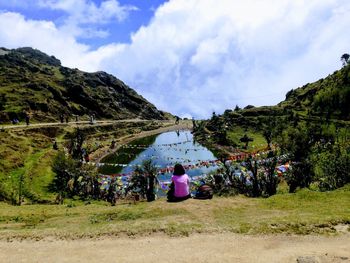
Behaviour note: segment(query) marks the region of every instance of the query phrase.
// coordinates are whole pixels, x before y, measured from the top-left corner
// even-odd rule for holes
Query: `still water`
[[[218,168],[213,161],[216,158],[213,153],[203,146],[193,140],[193,136],[190,132],[185,130],[186,131],[178,131],[168,132],[136,140],[129,144],[122,147],[116,152],[104,158],[104,159],[100,162],[106,164],[100,168],[100,172],[104,174],[119,174],[130,175],[134,170],[137,165],[141,165],[143,161],[151,159],[157,167],[159,172],[158,179],[162,181],[169,181],[173,171],[168,171],[177,163],[181,163],[185,168],[187,174],[191,177],[196,177],[205,174]]]

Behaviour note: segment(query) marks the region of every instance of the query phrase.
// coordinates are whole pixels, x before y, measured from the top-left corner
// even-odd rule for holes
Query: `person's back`
[[[170,189],[167,194],[168,198],[168,201],[172,202],[181,201],[185,200],[191,197],[190,192],[190,179],[188,175],[186,174],[184,169],[182,165],[180,164],[176,164],[174,168],[174,172],[172,176],[172,183],[170,187]]]
[[[184,197],[189,195],[190,194],[189,189],[189,182],[190,184],[189,176],[186,174],[182,174],[184,175],[174,175],[172,176],[172,180],[174,183],[175,188],[174,195],[176,197]]]

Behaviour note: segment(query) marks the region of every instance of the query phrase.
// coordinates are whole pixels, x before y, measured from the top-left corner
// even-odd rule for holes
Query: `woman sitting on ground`
[[[184,169],[182,165],[180,164],[176,164],[174,168],[174,172],[171,179],[172,181],[170,188],[167,195],[168,201],[172,202],[181,201],[185,200],[191,197],[190,192],[190,179],[188,175],[186,174]]]

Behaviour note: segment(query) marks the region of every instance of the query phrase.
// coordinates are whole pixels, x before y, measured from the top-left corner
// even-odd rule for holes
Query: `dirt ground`
[[[350,262],[350,234],[335,237],[313,236],[288,236],[282,235],[258,236],[240,235],[227,233],[225,234],[197,234],[186,237],[170,237],[163,235],[153,235],[149,237],[126,238],[105,238],[98,240],[57,240],[0,242],[0,262],[178,262],[288,262],[311,263],[317,262],[321,263],[330,262],[341,263]]]

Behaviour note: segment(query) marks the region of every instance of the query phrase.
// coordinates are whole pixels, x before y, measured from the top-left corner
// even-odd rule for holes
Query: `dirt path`
[[[309,263],[318,262],[323,263],[330,262],[341,263],[350,262],[350,235],[335,237],[307,236],[249,236],[230,234],[198,234],[188,237],[174,238],[163,236],[142,237],[133,239],[127,237],[114,239],[59,241],[52,240],[40,241],[28,241],[0,242],[0,262],[171,262],[268,262],[292,262]]]
[[[66,126],[87,125],[91,125],[89,121],[79,121],[77,122],[71,122],[65,123],[67,122],[61,123],[62,122],[42,123],[35,123],[28,125],[28,126],[24,124],[14,125],[4,125],[0,126],[1,129],[14,129],[35,128],[40,127],[61,126]],[[122,120],[107,120],[95,121],[93,125],[98,126],[124,122],[148,122],[152,120],[131,119],[124,119]],[[169,121],[165,121],[163,122],[167,122]],[[159,120],[158,120],[158,121],[162,122]]]

